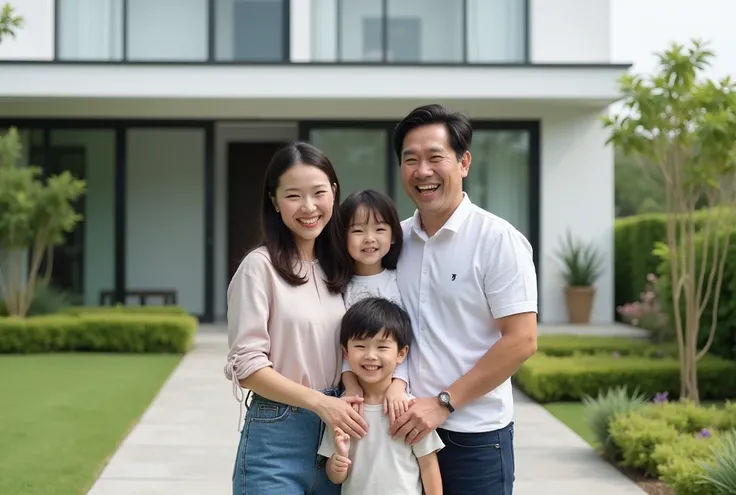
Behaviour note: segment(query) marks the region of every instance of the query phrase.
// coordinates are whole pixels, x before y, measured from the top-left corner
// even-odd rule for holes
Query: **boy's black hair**
[[[395,205],[391,198],[384,194],[374,190],[361,190],[349,195],[340,206],[339,217],[342,223],[343,236],[346,240],[356,214],[360,207],[364,207],[375,220],[383,222],[389,225],[392,231],[392,239],[393,243],[381,263],[384,268],[392,270],[396,268],[403,242],[403,234],[401,225]]]
[[[370,297],[361,300],[350,307],[344,315],[341,323],[340,340],[341,345],[346,349],[349,339],[363,339],[372,338],[383,331],[387,338],[392,338],[397,342],[398,348],[402,349],[411,344],[413,337],[410,318],[407,312],[397,304],[387,299],[378,297]]]

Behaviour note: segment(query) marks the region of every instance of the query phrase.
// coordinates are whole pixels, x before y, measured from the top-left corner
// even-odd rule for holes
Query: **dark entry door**
[[[227,282],[229,282],[246,253],[260,241],[260,215],[262,196],[262,190],[267,166],[272,156],[283,143],[255,143],[232,142],[228,147],[228,254],[228,271]]]

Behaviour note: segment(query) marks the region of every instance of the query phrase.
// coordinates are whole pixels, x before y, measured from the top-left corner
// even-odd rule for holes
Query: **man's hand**
[[[407,412],[401,415],[390,427],[389,434],[395,439],[400,439],[404,438],[406,443],[410,445],[414,445],[423,439],[430,433],[435,430],[445,422],[450,413],[448,409],[441,405],[436,397],[424,398],[416,399]]]

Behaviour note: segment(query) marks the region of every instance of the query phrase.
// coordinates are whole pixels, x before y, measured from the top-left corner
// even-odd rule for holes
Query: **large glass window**
[[[85,60],[114,61],[121,60],[123,56],[122,36],[123,22],[123,0],[58,0],[57,4],[58,28],[58,55],[61,60]]]
[[[529,186],[530,136],[528,131],[520,130],[475,130],[471,150],[472,158],[471,170],[465,181],[465,189],[474,203],[508,221],[529,238],[530,233],[529,218]]]
[[[357,190],[372,189],[388,194],[386,175],[387,143],[387,131],[383,129],[366,129],[327,128],[323,129],[312,129],[309,138],[310,142],[322,150],[330,160],[336,171],[341,187],[341,200]]]
[[[402,63],[522,62],[525,55],[526,29],[525,0],[312,0],[312,56],[315,61],[373,62]]]
[[[160,60],[205,61],[208,57],[208,0],[127,0],[127,56],[129,60]]]
[[[286,23],[285,8],[289,6],[286,0],[215,0],[215,30],[216,56],[217,60],[252,61],[283,61],[286,53],[285,44],[288,27]]]

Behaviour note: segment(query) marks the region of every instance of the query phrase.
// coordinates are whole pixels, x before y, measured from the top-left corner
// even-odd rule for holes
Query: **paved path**
[[[237,423],[239,406],[231,394],[231,387],[222,374],[223,359],[226,353],[226,337],[223,333],[207,331],[198,333],[195,349],[185,357],[150,407],[113,457],[88,495],[229,495],[234,456],[238,440]],[[607,463],[601,460],[584,441],[540,406],[521,394],[517,394],[515,435],[517,474],[515,495],[537,495],[543,493],[550,495],[590,494],[599,495],[644,495],[643,491]]]

